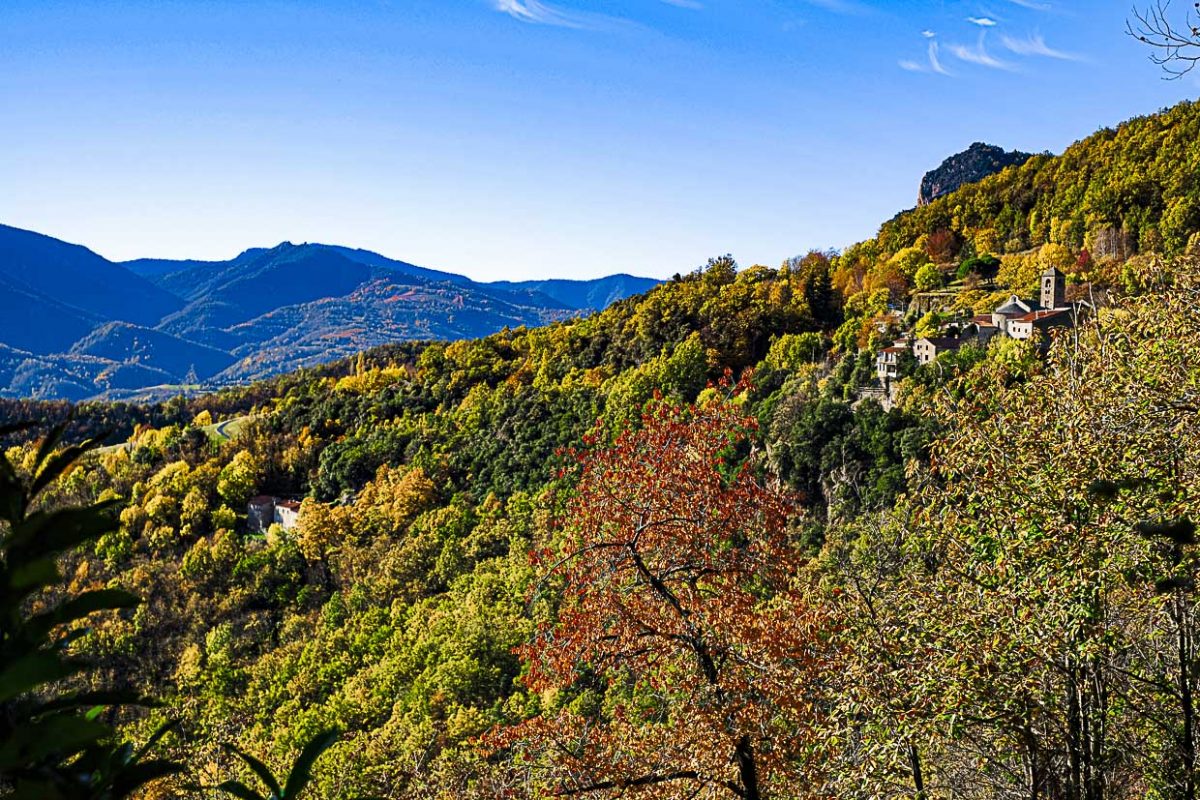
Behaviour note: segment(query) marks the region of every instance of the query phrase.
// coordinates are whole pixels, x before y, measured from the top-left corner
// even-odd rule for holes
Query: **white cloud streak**
[[[928,58],[932,71],[938,74],[948,76],[952,73],[945,69],[941,62],[940,57],[939,43],[935,41],[930,41],[928,49]]]
[[[801,0],[810,5],[829,11],[841,14],[852,15],[862,15],[871,9],[856,0]]]
[[[941,61],[939,43],[931,40],[928,45],[927,56],[927,64],[908,59],[899,61],[898,66],[906,71],[924,73],[933,73],[945,76],[951,77],[952,73],[944,67]]]
[[[1040,33],[1033,33],[1024,38],[1020,39],[1005,35],[1001,37],[1001,44],[1007,49],[1016,54],[1024,56],[1037,56],[1069,61],[1081,61],[1085,59],[1078,54],[1060,50],[1050,47]]]
[[[988,17],[968,17],[967,21],[975,25],[982,27],[993,27],[998,24],[996,20]]]
[[[623,20],[598,14],[572,11],[543,0],[491,0],[494,9],[524,23],[536,25],[544,25],[583,30],[613,29],[629,23]]]
[[[1012,70],[1013,66],[1009,63],[996,58],[987,51],[986,44],[986,31],[981,31],[979,39],[976,45],[972,47],[955,44],[947,46],[950,52],[961,61],[1000,70]]]
[[[496,0],[494,7],[499,11],[525,23],[549,25],[573,28],[581,28],[585,26],[570,14],[551,5],[535,0]]]

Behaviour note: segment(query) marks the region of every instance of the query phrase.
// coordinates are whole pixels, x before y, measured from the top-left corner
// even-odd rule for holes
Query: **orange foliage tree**
[[[788,518],[795,509],[789,498],[758,483],[743,457],[754,423],[725,400],[698,407],[658,404],[639,430],[624,433],[608,447],[590,440],[577,457],[580,484],[568,507],[561,545],[534,555],[549,580],[559,582],[561,605],[521,653],[528,666],[526,687],[541,699],[542,714],[491,736],[491,744],[506,751],[525,786],[564,796],[734,797],[757,800],[785,790],[788,796],[813,795],[802,787],[818,785],[818,726],[826,712],[832,648],[828,619],[804,599],[803,559],[787,540]]]

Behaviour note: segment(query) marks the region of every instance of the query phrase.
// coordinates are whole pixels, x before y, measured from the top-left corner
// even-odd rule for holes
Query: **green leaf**
[[[61,577],[54,559],[50,558],[44,558],[17,564],[10,556],[9,564],[11,569],[9,576],[9,586],[17,592],[16,596],[20,598],[36,590],[58,582]]]
[[[307,744],[296,760],[289,775],[285,789],[282,797],[286,800],[294,800],[300,794],[311,779],[311,770],[317,758],[336,742],[341,732],[336,729],[329,729],[318,734]]]
[[[64,420],[51,428],[39,447],[34,464],[35,472],[41,472],[43,465],[57,447],[62,438],[68,425],[68,421]]]
[[[1164,522],[1143,522],[1135,526],[1138,533],[1147,538],[1156,539],[1167,539],[1179,545],[1190,545],[1196,543],[1196,525],[1190,520],[1185,518],[1179,520]]]
[[[104,512],[116,505],[117,501],[113,500],[82,508],[67,508],[49,512],[40,510],[18,525],[14,525],[9,540],[6,544],[10,559],[25,560],[54,555],[99,537],[117,528],[117,520]]]
[[[12,523],[16,523],[22,518],[26,502],[26,495],[23,484],[19,475],[6,456],[0,453],[0,518]]]
[[[62,660],[56,653],[45,651],[35,651],[17,659],[0,672],[0,702],[7,702],[35,688],[64,678],[78,671],[78,667]]]
[[[85,617],[97,611],[135,608],[141,601],[134,595],[121,589],[102,589],[85,592],[71,599],[51,610],[30,618],[29,625],[36,636],[41,637],[47,635],[53,628]]]
[[[225,792],[243,800],[268,800],[238,781],[229,780],[222,783],[216,787],[217,791]]]
[[[31,420],[0,425],[0,437],[5,437],[14,433],[34,428],[38,423]]]
[[[1173,578],[1162,579],[1155,582],[1155,588],[1157,593],[1162,594],[1170,593],[1179,590],[1186,591],[1190,591],[1194,589],[1196,584],[1193,579],[1186,577],[1171,577]]]
[[[11,793],[5,795],[5,800],[68,800],[63,792],[62,787],[44,779],[19,779]]]
[[[132,759],[135,761],[139,761],[170,732],[179,728],[182,723],[180,719],[169,721],[160,726],[149,738],[137,752]]]
[[[77,445],[70,446],[53,456],[43,466],[40,454],[38,462],[39,468],[30,490],[30,497],[35,497],[47,486],[64,472],[85,453],[98,447],[107,432],[98,437],[91,438]]]
[[[171,775],[180,773],[184,771],[183,765],[163,759],[157,759],[131,765],[120,770],[118,774],[113,778],[108,796],[112,798],[125,798],[132,795],[134,791],[152,782]]]
[[[131,706],[152,707],[158,704],[154,701],[148,700],[135,692],[125,691],[87,691],[60,697],[35,707],[33,714],[43,714],[71,709],[101,707],[124,706]]]
[[[38,472],[30,488],[30,496],[35,497],[44,489],[68,469],[85,451],[81,446],[75,445],[66,448],[52,457]]]
[[[1114,500],[1118,495],[1121,488],[1115,481],[1099,479],[1092,482],[1089,486],[1087,491],[1092,495],[1105,500]]]
[[[223,748],[237,756],[250,767],[276,797],[282,796],[279,782],[264,763],[251,755],[231,745],[226,744]]]
[[[111,732],[110,727],[103,723],[68,714],[56,714],[21,726],[0,744],[0,771],[29,766],[51,756],[59,761],[82,751]]]

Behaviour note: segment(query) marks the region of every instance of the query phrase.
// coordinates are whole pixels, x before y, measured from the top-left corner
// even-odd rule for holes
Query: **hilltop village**
[[[1050,266],[1040,276],[1040,294],[1038,298],[1023,298],[1013,293],[991,313],[970,316],[964,312],[950,313],[940,318],[936,335],[917,336],[906,332],[880,351],[876,360],[876,373],[879,385],[876,389],[890,398],[893,383],[905,377],[906,363],[921,366],[932,363],[941,354],[958,350],[966,346],[984,347],[995,338],[1001,336],[1025,341],[1039,335],[1042,342],[1046,343],[1051,329],[1075,326],[1091,307],[1089,303],[1082,301],[1068,302],[1066,298],[1066,277],[1059,269]],[[893,309],[879,319],[877,326],[882,333],[901,327],[904,314],[900,309]],[[919,294],[914,300],[915,306],[923,299]]]

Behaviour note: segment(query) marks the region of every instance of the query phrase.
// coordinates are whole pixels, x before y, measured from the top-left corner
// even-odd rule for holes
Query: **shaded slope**
[[[591,280],[575,280],[557,279],[513,282],[505,281],[491,282],[488,286],[516,291],[537,292],[571,308],[581,310],[600,310],[622,299],[648,291],[660,282],[654,279],[619,274]]]
[[[164,332],[120,322],[105,323],[73,346],[68,353],[72,355],[90,355],[116,362],[134,363],[160,371],[181,379],[193,372],[202,381],[226,368],[234,359],[229,353],[182,339]]]
[[[402,281],[385,278],[368,283],[350,295],[281,308],[229,330],[230,335],[244,342],[233,351],[242,358],[218,377],[227,382],[263,377],[300,366],[307,366],[354,354],[378,345],[407,340],[436,339],[454,340],[488,335],[506,327],[535,326],[572,316],[570,310],[518,305],[448,283],[433,284],[415,280]]]
[[[232,262],[214,274],[197,275],[203,282],[202,288],[189,290],[185,296],[199,296],[196,300],[178,313],[164,320],[163,329],[175,333],[195,334],[204,329],[225,328],[244,322],[281,307],[349,294],[372,278],[372,268],[343,257],[327,249],[293,245],[285,243],[244,262]],[[192,273],[205,272],[193,268]]]
[[[59,352],[70,347],[73,342],[86,334],[101,322],[100,318],[81,309],[63,304],[22,284],[0,276],[0,341],[18,349],[39,353]]]
[[[117,319],[151,326],[164,316],[182,307],[180,299],[140,277],[85,248],[32,232],[0,225],[0,276],[64,305],[73,306],[104,320]]]

